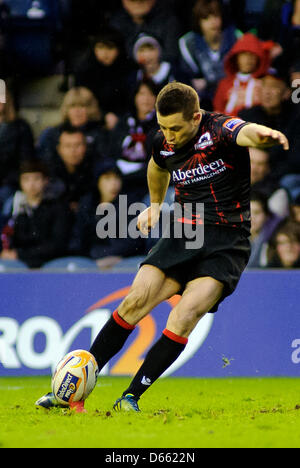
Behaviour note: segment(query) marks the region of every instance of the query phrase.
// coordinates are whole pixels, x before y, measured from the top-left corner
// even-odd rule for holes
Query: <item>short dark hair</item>
[[[70,135],[78,134],[79,133],[80,135],[81,133],[84,138],[86,141],[86,136],[84,132],[79,128],[73,126],[69,123],[65,123],[60,127],[60,131],[59,138],[60,139],[62,134],[65,133],[69,134]]]
[[[271,215],[271,212],[268,205],[268,199],[267,195],[266,195],[260,191],[256,190],[252,190],[254,191],[251,191],[250,201],[260,203],[261,206],[265,214],[269,216]]]
[[[193,8],[193,30],[199,32],[200,28],[200,20],[207,19],[210,15],[215,16],[223,18],[223,14],[222,7],[219,0],[197,0]]]
[[[19,175],[21,176],[22,174],[29,173],[41,173],[46,179],[49,175],[49,171],[48,168],[42,161],[36,160],[28,160],[21,163],[19,170]]]
[[[190,86],[184,84],[179,82],[174,81],[165,86],[160,92],[157,98],[156,109],[161,116],[166,116],[182,112],[183,118],[187,121],[192,120],[195,113],[200,111],[200,106],[199,97],[195,89]]]

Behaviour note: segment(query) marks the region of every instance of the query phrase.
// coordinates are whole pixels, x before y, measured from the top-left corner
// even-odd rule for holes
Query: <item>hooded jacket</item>
[[[251,33],[246,33],[235,44],[225,58],[224,66],[227,77],[220,81],[214,100],[214,110],[233,115],[237,115],[240,110],[251,107],[260,103],[259,91],[260,85],[258,79],[266,73],[270,65],[269,50],[269,43],[265,43],[259,40],[256,36]],[[257,66],[255,70],[252,74],[247,75],[239,73],[237,57],[241,52],[251,52],[257,56]]]

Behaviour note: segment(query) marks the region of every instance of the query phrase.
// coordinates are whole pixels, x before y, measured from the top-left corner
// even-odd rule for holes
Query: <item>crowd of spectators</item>
[[[194,87],[199,95],[203,109],[235,116],[280,130],[289,137],[290,149],[287,153],[280,147],[262,151],[251,149],[252,219],[250,268],[300,268],[300,0],[140,0],[80,1],[76,0],[24,1],[26,25],[35,28],[37,23],[49,19],[52,48],[48,61],[32,51],[30,62],[26,64],[26,57],[18,61],[18,49],[13,47],[18,23],[12,20],[16,0],[0,0],[0,79],[6,82],[6,100],[0,95],[0,260],[11,261],[20,260],[30,268],[39,268],[52,259],[74,256],[87,257],[95,261],[100,269],[110,268],[126,257],[147,254],[147,240],[118,235],[120,226],[115,226],[116,235],[104,239],[97,235],[97,228],[103,221],[109,203],[115,207],[114,216],[119,219],[119,196],[127,195],[128,204],[147,200],[147,164],[151,156],[151,140],[158,128],[155,113],[156,96],[163,86],[173,80],[182,81]],[[58,74],[62,77],[60,89],[64,94],[56,125],[47,126],[36,136],[29,121],[19,116],[18,96],[23,75],[28,80]],[[128,224],[134,219],[127,215]]]

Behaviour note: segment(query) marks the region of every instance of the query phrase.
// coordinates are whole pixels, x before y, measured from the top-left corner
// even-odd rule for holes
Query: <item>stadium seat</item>
[[[1,259],[0,262],[0,273],[5,273],[11,271],[24,269],[22,270],[28,270],[28,269],[27,265],[22,262],[18,260],[7,260]]]
[[[97,264],[92,260],[88,258],[84,257],[65,257],[46,262],[42,267],[43,270],[65,270],[69,272],[76,272],[80,270],[98,270]]]

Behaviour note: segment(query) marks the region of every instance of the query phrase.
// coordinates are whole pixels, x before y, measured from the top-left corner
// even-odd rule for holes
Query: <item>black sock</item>
[[[119,316],[116,310],[111,317],[104,326],[99,333],[91,347],[90,351],[96,359],[99,368],[99,372],[108,362],[114,356],[121,350],[127,339],[135,327],[130,325],[126,322]]]
[[[132,381],[128,389],[123,394],[124,397],[128,393],[133,394],[136,399],[137,399],[162,375],[179,356],[185,348],[188,340],[186,338],[180,337],[165,329],[162,336],[148,352],[144,362]]]

